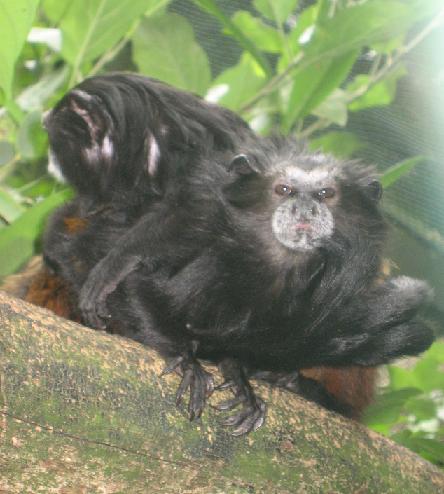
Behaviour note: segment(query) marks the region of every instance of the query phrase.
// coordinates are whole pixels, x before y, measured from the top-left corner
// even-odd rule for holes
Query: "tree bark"
[[[329,412],[290,393],[258,386],[257,392],[269,403],[266,425],[246,437],[235,438],[219,423],[224,414],[207,407],[200,421],[189,423],[184,410],[176,409],[174,399],[178,376],[159,377],[164,362],[152,351],[133,341],[89,329],[57,317],[48,311],[0,293],[0,493],[175,493],[347,493],[384,493],[423,494],[444,492],[444,473],[409,451],[356,423]],[[210,400],[214,403],[224,398],[223,393],[217,391]]]

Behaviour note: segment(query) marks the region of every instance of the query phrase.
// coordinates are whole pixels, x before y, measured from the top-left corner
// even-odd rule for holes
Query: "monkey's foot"
[[[248,397],[242,394],[237,394],[234,398],[218,404],[215,408],[221,411],[231,410],[237,407],[238,405],[242,405],[242,409],[237,413],[230,416],[221,423],[226,426],[231,426],[235,429],[230,433],[234,436],[240,436],[256,430],[264,424],[266,413],[266,407],[265,403],[262,399],[255,395],[252,397]]]
[[[296,371],[290,372],[255,371],[251,374],[250,378],[261,380],[274,386],[282,388],[303,397],[308,400],[317,403],[323,407],[341,414],[346,417],[353,417],[354,414],[351,406],[338,400],[326,390],[322,384],[310,378],[305,377]]]
[[[210,373],[206,372],[196,360],[188,355],[182,355],[175,359],[163,370],[162,375],[176,371],[183,377],[176,393],[176,406],[180,406],[188,389],[190,396],[188,404],[188,413],[191,421],[200,417],[205,406],[207,399],[212,393],[214,389],[213,377]]]
[[[260,397],[256,396],[246,376],[242,367],[235,361],[227,359],[221,363],[221,370],[227,380],[216,389],[225,389],[230,388],[234,394],[234,398],[220,403],[214,407],[221,411],[232,410],[241,405],[241,410],[223,421],[223,425],[234,427],[231,435],[239,436],[256,430],[264,424],[266,413],[266,406],[264,402]]]

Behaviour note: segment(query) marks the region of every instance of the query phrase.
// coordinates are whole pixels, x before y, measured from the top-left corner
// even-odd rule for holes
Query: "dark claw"
[[[240,436],[256,430],[264,424],[266,412],[266,405],[260,398],[256,397],[255,402],[248,405],[238,413],[226,419],[224,423],[226,425],[235,427],[231,434],[234,436]]]
[[[162,372],[162,376],[175,371],[181,371],[182,377],[181,382],[176,393],[176,406],[180,406],[188,389],[190,396],[188,406],[189,417],[191,421],[200,417],[205,406],[207,398],[211,395],[214,390],[213,378],[211,374],[205,371],[197,361],[187,355],[181,355],[170,362]]]
[[[208,373],[198,364],[197,365],[192,372],[192,380],[190,386],[190,399],[188,409],[190,417],[190,421],[200,417],[206,402],[207,398],[211,395],[214,390],[214,385],[212,376]]]
[[[215,391],[219,391],[229,389],[233,387],[234,387],[235,384],[233,380],[227,380],[222,383],[218,385],[215,387]]]
[[[234,428],[231,434],[234,436],[239,436],[257,430],[264,422],[266,414],[266,406],[262,399],[256,396],[252,388],[246,375],[245,369],[235,359],[224,359],[220,364],[221,371],[226,381],[220,386],[225,389],[230,387],[235,397],[219,404],[214,407],[219,410],[232,410],[241,404],[242,408],[236,413],[223,420],[223,424]]]
[[[176,406],[180,405],[183,399],[183,396],[187,389],[192,385],[193,375],[192,371],[191,370],[187,370],[184,374],[182,378],[181,382],[176,392]]]
[[[173,372],[177,370],[184,360],[184,357],[185,356],[181,355],[169,361],[165,367],[162,371],[160,375],[162,377]]]
[[[217,410],[221,411],[232,410],[238,406],[239,405],[246,402],[248,398],[244,395],[238,394],[240,395],[238,395],[232,399],[224,401],[214,406]]]

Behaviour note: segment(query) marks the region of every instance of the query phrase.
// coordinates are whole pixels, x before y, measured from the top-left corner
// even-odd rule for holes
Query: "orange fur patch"
[[[355,419],[359,419],[365,408],[372,402],[374,394],[377,374],[377,369],[372,367],[364,367],[353,366],[349,367],[339,368],[322,367],[307,369],[301,371],[304,376],[315,380],[322,384],[332,396],[333,395],[339,402],[347,404],[353,408]]]
[[[82,231],[87,228],[88,222],[86,219],[78,217],[65,217],[63,220],[66,229],[68,233],[70,233],[74,234]]]

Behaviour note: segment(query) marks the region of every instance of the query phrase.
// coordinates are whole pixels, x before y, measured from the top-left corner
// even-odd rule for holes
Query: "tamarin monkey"
[[[390,278],[377,283],[386,228],[377,204],[382,191],[372,169],[308,151],[290,139],[257,137],[235,114],[146,77],[120,74],[91,78],[69,92],[46,118],[52,166],[78,191],[75,199],[55,212],[44,239],[44,267],[30,282],[24,299],[53,309],[60,315],[131,337],[159,351],[169,362],[167,370],[181,369],[182,381],[177,394],[178,402],[188,390],[190,419],[199,417],[213,388],[212,376],[201,367],[200,359],[218,364],[235,398],[220,405],[223,410],[242,407],[226,421],[236,436],[257,429],[264,421],[266,405],[252,390],[249,379],[263,379],[298,393],[344,415],[358,417],[372,397],[376,366],[403,355],[415,355],[429,347],[434,336],[416,315],[432,294],[425,282],[406,277]]]

